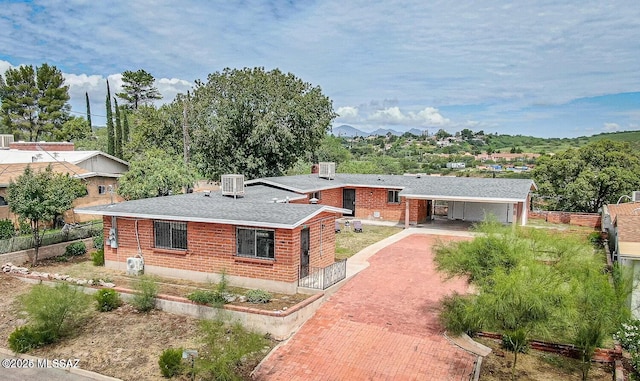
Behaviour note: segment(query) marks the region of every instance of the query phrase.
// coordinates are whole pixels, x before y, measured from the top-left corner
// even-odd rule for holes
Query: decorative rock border
[[[101,287],[114,288],[115,284],[111,282],[107,282],[101,279],[95,281],[92,279],[74,278],[63,274],[32,271],[25,267],[14,266],[11,262],[4,264],[1,268],[1,270],[6,273],[11,273],[36,279],[65,281],[71,283],[82,286],[97,286]]]

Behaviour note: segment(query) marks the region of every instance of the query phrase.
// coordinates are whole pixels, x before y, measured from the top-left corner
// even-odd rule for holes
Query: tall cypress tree
[[[114,129],[112,115],[112,111],[110,99],[111,99],[110,92],[109,83],[107,79],[107,85],[106,108],[106,117],[107,139],[107,153],[111,155],[115,155],[115,148]]]
[[[115,156],[122,159],[122,141],[123,143],[122,134],[122,128],[120,114],[120,109],[118,106],[117,100],[114,96],[115,118]]]
[[[128,114],[127,110],[125,106],[123,106],[122,109],[123,126],[122,127],[122,137],[123,145],[127,144],[129,140],[129,129]]]
[[[91,116],[90,103],[88,93],[89,92],[85,92],[86,104],[86,108],[87,120],[89,127],[90,130],[92,130],[92,123]]]

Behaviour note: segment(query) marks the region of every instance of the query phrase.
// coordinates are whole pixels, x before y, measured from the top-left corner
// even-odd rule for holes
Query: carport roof
[[[516,202],[525,201],[531,191],[537,189],[532,179],[483,178],[432,176],[396,175],[336,174],[332,180],[321,178],[316,174],[304,175],[273,177],[250,180],[246,184],[265,184],[300,193],[310,193],[327,189],[346,187],[361,187],[395,189],[401,190],[400,196],[412,199],[426,199],[460,201],[501,202]]]

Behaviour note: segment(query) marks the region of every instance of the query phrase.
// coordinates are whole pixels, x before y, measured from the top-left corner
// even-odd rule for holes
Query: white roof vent
[[[335,178],[335,162],[320,162],[319,165],[319,177],[322,178],[328,179],[330,180]]]
[[[221,185],[222,195],[236,197],[240,196],[244,196],[245,192],[244,185],[244,175],[233,174],[221,175]]]
[[[640,191],[633,191],[631,194],[631,198],[633,202],[640,202]]]

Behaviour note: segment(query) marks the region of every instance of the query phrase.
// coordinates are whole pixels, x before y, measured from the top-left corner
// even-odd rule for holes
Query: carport
[[[451,182],[443,179],[438,182],[418,182],[402,190],[399,196],[405,199],[405,227],[408,228],[410,223],[410,210],[417,205],[419,216],[425,216],[429,219],[434,219],[433,209],[437,201],[445,201],[448,207],[447,218],[451,220],[458,220],[476,222],[484,220],[487,216],[493,215],[499,222],[526,225],[530,206],[530,192],[538,189],[532,180],[518,179],[469,178],[463,183],[451,177]],[[424,208],[429,210],[420,210]]]

